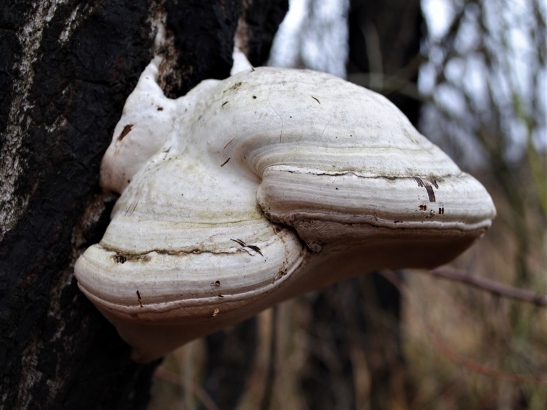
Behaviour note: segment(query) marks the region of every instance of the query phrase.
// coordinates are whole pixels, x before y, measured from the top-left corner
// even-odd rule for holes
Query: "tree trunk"
[[[107,226],[114,199],[103,194],[99,187],[99,166],[127,97],[136,85],[139,75],[151,59],[156,23],[164,20],[168,31],[167,63],[161,75],[161,82],[168,96],[181,96],[204,78],[227,78],[232,62],[233,41],[240,17],[245,23],[243,33],[251,63],[261,65],[267,57],[273,36],[288,7],[286,0],[195,0],[53,1],[19,0],[0,3],[0,396],[0,409],[143,409],[147,406],[152,373],[157,364],[139,365],[129,360],[130,348],[120,339],[115,330],[79,291],[73,276],[73,264],[86,247],[100,240]]]

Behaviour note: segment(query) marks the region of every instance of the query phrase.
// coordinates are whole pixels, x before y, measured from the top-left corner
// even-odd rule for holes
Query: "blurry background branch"
[[[447,266],[443,266],[435,269],[422,272],[438,277],[462,282],[469,285],[489,292],[499,296],[511,298],[522,301],[535,304],[541,306],[547,306],[547,295],[540,295],[530,291],[523,289],[510,286],[460,270],[452,268]]]

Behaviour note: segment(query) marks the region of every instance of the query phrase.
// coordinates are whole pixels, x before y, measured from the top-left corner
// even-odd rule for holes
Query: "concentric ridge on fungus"
[[[175,100],[166,98],[156,82],[159,60],[157,56],[142,74],[139,83],[127,101],[101,168],[101,186],[122,194],[112,213],[112,220],[101,242],[90,247],[76,263],[75,272],[81,289],[117,328],[121,336],[134,347],[135,360],[150,361],[186,342],[248,318],[263,309],[291,297],[361,273],[380,268],[433,267],[449,261],[473,243],[490,225],[495,213],[491,198],[480,183],[460,169],[438,148],[418,133],[402,113],[384,97],[335,77],[313,71],[262,67],[245,70],[223,81],[206,80],[185,96]]]

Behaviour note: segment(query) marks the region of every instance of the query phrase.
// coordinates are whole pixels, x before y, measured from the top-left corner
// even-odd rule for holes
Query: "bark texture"
[[[258,64],[269,49],[274,34],[287,6],[286,1],[194,0],[53,1],[2,1],[0,8],[0,199],[0,409],[143,409],[147,406],[152,372],[157,364],[139,365],[129,361],[130,349],[118,336],[115,330],[78,290],[72,273],[75,260],[87,246],[100,240],[106,228],[114,199],[101,193],[98,183],[100,161],[111,139],[113,129],[120,116],[125,100],[136,84],[138,77],[153,55],[153,41],[158,21],[164,20],[168,29],[167,62],[162,72],[162,84],[170,96],[180,96],[203,79],[228,77],[232,61],[233,40],[241,14],[249,23],[246,35],[251,59]]]

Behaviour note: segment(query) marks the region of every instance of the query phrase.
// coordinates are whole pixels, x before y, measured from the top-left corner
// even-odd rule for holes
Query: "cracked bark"
[[[147,405],[152,374],[157,363],[142,366],[129,361],[130,350],[113,328],[78,290],[72,274],[74,261],[87,246],[100,240],[108,223],[114,199],[101,193],[98,183],[100,161],[109,143],[127,97],[137,83],[138,77],[151,58],[156,22],[165,16],[169,42],[166,54],[169,63],[163,67],[162,82],[170,96],[180,96],[204,78],[223,78],[229,75],[234,34],[241,14],[249,21],[266,22],[260,30],[250,23],[247,30],[248,46],[255,64],[261,64],[287,7],[286,1],[267,1],[215,0],[203,5],[201,1],[126,0],[117,2],[76,0],[54,1],[21,1],[0,3],[0,209],[0,407],[14,409],[144,409]]]

